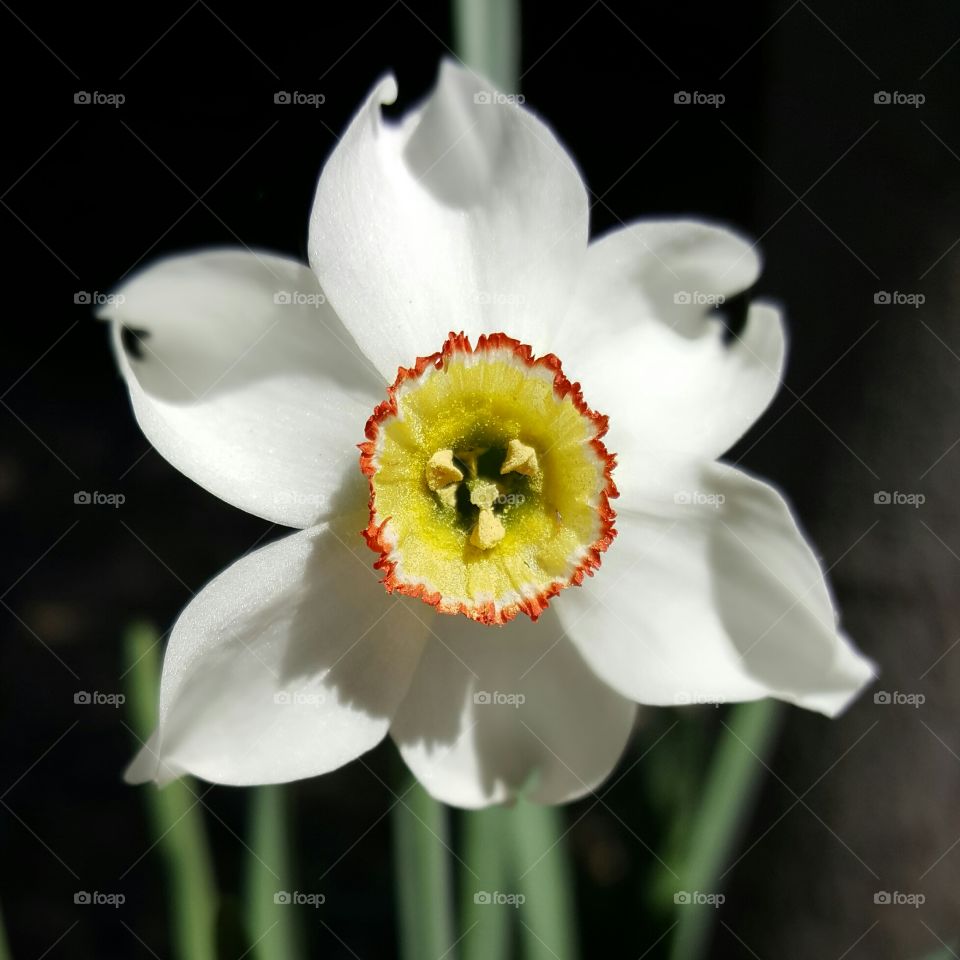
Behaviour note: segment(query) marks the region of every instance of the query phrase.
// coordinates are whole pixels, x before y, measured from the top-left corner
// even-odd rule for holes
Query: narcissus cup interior
[[[611,476],[615,460],[602,443],[608,419],[588,409],[578,385],[568,382],[555,355],[534,358],[531,348],[502,334],[481,336],[474,349],[464,335],[450,334],[440,351],[403,369],[366,425],[367,441],[361,445],[361,467],[370,485],[370,522],[363,536],[380,557],[375,565],[386,572],[385,589],[419,597],[445,613],[461,613],[485,624],[503,624],[522,612],[535,620],[555,594],[593,572],[615,535],[610,499],[618,495]]]

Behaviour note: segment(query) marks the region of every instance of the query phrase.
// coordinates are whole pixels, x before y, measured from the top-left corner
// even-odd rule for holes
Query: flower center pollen
[[[504,538],[506,531],[502,520],[497,514],[504,508],[522,501],[524,494],[516,492],[516,485],[500,479],[512,473],[535,479],[540,475],[535,449],[517,439],[510,439],[497,477],[487,478],[479,474],[481,457],[491,451],[476,448],[457,451],[448,448],[435,452],[428,462],[425,471],[426,483],[436,496],[438,503],[448,510],[458,510],[457,498],[461,483],[465,483],[469,494],[469,503],[477,512],[468,542],[480,550],[491,550]]]
[[[609,500],[617,495],[611,476],[615,461],[602,444],[607,419],[586,407],[578,387],[563,376],[559,360],[551,355],[535,359],[530,348],[500,333],[482,337],[474,349],[464,335],[451,334],[439,352],[403,369],[366,426],[367,443],[361,444],[361,467],[370,485],[370,522],[363,536],[379,556],[376,566],[385,572],[385,589],[419,597],[444,613],[462,613],[485,624],[503,624],[522,612],[536,620],[552,595],[592,574],[615,535]]]

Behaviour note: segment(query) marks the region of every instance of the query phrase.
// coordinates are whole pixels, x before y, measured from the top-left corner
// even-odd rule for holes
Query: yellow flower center
[[[601,442],[607,419],[588,409],[577,386],[568,382],[552,354],[535,360],[529,348],[501,334],[482,337],[474,350],[465,336],[451,334],[440,352],[402,370],[367,425],[367,442],[361,445],[361,467],[370,483],[370,522],[364,534],[370,546],[381,555],[376,566],[386,571],[385,588],[421,598],[445,613],[462,613],[484,623],[503,624],[522,611],[536,620],[552,596],[592,572],[615,534],[609,500],[617,495],[611,477],[614,461]]]

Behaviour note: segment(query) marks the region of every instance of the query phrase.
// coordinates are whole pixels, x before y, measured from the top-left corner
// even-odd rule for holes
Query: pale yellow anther
[[[521,442],[517,439],[511,439],[508,443],[505,459],[500,469],[501,476],[511,472],[516,472],[529,477],[539,475],[539,466],[536,452],[534,448]]]
[[[433,491],[437,491],[450,484],[457,483],[463,479],[463,474],[456,466],[453,461],[453,451],[449,449],[442,449],[433,454],[427,464],[425,472],[428,487]]]
[[[470,543],[481,550],[489,550],[502,540],[505,535],[505,529],[503,525],[490,508],[484,508],[480,510],[478,521],[471,532]]]
[[[478,471],[477,462],[480,456],[487,452],[488,448],[466,448],[455,451],[456,457],[467,467],[468,473],[471,478],[477,477]]]
[[[470,492],[470,502],[475,506],[483,510],[491,510],[494,503],[500,494],[500,490],[495,483],[484,480],[472,481]]]

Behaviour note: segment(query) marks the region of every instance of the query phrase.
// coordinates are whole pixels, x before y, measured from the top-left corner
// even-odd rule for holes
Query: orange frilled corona
[[[362,535],[379,557],[374,565],[385,573],[384,588],[424,600],[442,613],[463,614],[484,624],[502,625],[523,612],[536,621],[552,597],[595,571],[616,534],[610,501],[618,495],[611,475],[616,461],[603,444],[608,418],[588,409],[578,384],[569,382],[554,354],[534,359],[532,348],[502,334],[482,335],[474,348],[465,335],[451,333],[438,353],[418,359],[412,368],[403,368],[367,423],[359,465],[369,481],[369,523]]]

